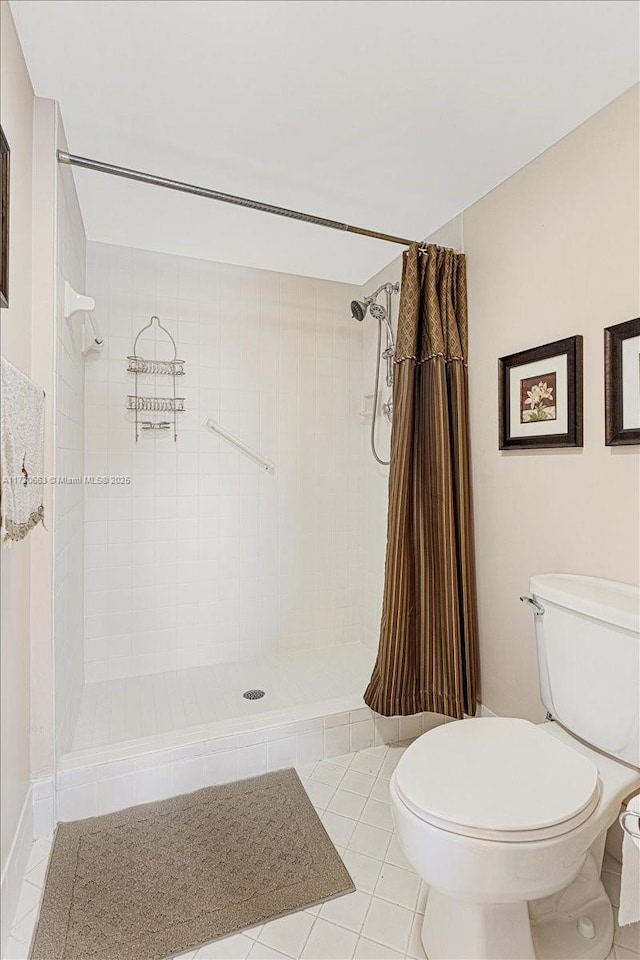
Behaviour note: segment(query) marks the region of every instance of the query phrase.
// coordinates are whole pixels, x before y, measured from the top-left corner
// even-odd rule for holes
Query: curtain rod
[[[276,215],[350,233],[366,236],[401,245],[408,246],[415,241],[313,215],[186,183],[99,161],[58,150],[57,157],[59,162],[116,176],[127,179],[151,184],[169,189]]]

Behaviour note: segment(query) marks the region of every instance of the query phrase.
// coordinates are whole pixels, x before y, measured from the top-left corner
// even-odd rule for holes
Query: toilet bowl
[[[443,725],[423,734],[404,753],[390,781],[391,809],[397,834],[405,855],[429,887],[422,932],[423,945],[429,960],[605,960],[613,940],[613,909],[600,880],[606,832],[617,817],[623,799],[640,788],[640,752],[638,675],[640,668],[640,590],[635,586],[575,575],[551,574],[531,578],[529,603],[535,617],[541,699],[548,712],[548,723],[537,725],[523,719],[490,717],[467,719]]]
[[[623,798],[640,785],[640,773],[585,746],[553,722],[538,726],[523,720],[507,718],[479,718],[447,724],[426,733],[407,748],[390,782],[391,807],[397,836],[408,859],[430,888],[421,937],[429,960],[530,960],[568,958],[604,960],[610,950],[613,930],[612,910],[599,878],[606,831],[615,820]]]

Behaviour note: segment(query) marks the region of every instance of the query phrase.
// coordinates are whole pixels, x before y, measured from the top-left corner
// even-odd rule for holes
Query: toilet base
[[[586,859],[582,869],[574,881],[565,889],[549,897],[530,903],[529,909],[537,960],[554,960],[558,957],[581,960],[604,960],[609,954],[613,939],[613,909],[600,878],[600,872],[604,842],[604,836],[594,847]]]
[[[447,895],[433,888],[429,892],[422,929],[422,941],[429,960],[559,960],[604,960],[609,954],[613,939],[613,910],[599,877],[600,856],[589,855],[576,879],[566,889],[537,901],[493,904],[467,902]]]
[[[613,917],[611,904],[605,895],[585,907],[582,916],[587,916],[593,924],[596,935],[591,939],[586,939],[580,933],[577,927],[578,918],[558,918],[538,924],[532,925],[536,960],[556,960],[560,957],[570,960],[605,960],[609,955],[613,940]]]
[[[532,937],[527,902],[499,904],[470,903],[453,898],[432,888],[429,892],[422,929],[422,941],[428,960],[537,960]]]

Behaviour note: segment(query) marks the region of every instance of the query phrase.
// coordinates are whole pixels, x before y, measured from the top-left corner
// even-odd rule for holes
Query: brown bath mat
[[[31,958],[35,960],[164,960],[226,935],[353,890],[353,883],[307,796],[294,769],[287,769],[90,819],[60,825],[55,838]]]

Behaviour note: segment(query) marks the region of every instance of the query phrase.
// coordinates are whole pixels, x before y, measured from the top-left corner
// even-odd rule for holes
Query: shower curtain
[[[373,710],[386,716],[432,711],[458,718],[475,714],[478,676],[477,629],[469,456],[466,275],[464,255],[430,245],[423,253],[415,243],[404,254],[395,366],[384,595],[378,656],[364,699]]]

